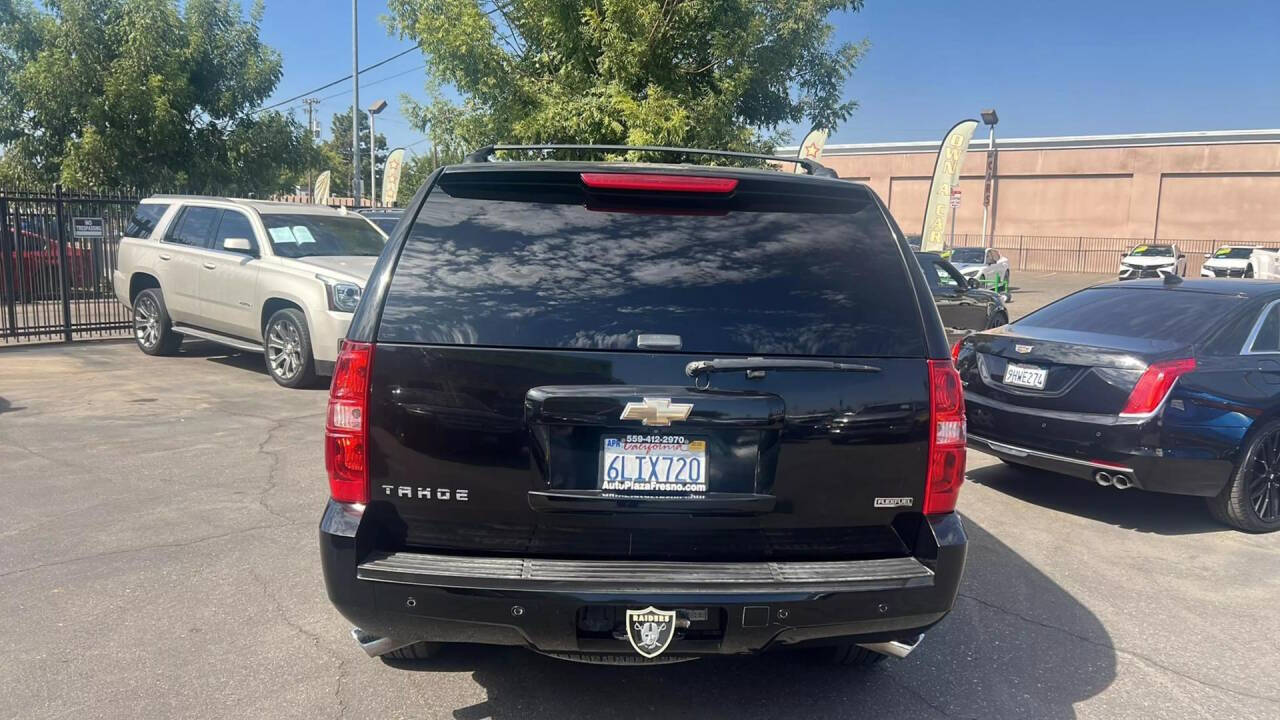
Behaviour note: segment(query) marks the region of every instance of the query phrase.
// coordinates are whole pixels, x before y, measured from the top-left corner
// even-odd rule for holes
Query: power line
[[[254,114],[286,105],[312,94],[332,87],[353,78],[351,73],[344,77],[274,104],[256,109],[250,113]],[[421,48],[419,44],[359,70],[359,75],[371,70],[377,68]]]
[[[388,76],[362,84],[362,88],[366,88],[425,68],[426,64],[425,64]],[[352,93],[352,89],[348,89],[320,98],[320,102],[323,102]]]

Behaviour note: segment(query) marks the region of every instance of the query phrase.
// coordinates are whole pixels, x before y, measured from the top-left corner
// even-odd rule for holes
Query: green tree
[[[265,194],[292,187],[305,165],[307,151],[303,128],[292,118],[276,112],[252,113],[272,92],[281,76],[281,56],[259,40],[262,1],[256,2],[246,19],[239,3],[225,0],[49,0],[36,5],[29,0],[0,0],[0,146],[3,150],[0,173],[26,183],[62,182],[74,186],[128,186],[242,194]]]
[[[331,170],[331,195],[347,197],[351,195],[352,143],[351,131],[352,125],[350,107],[343,113],[334,113],[330,127],[331,137],[323,146],[325,163],[319,170]],[[363,190],[362,197],[367,200],[370,196],[369,181],[369,137],[370,133],[368,115],[360,111],[359,116],[361,176]],[[383,166],[388,153],[386,137],[379,132],[376,139],[376,179],[380,188]]]
[[[865,44],[832,44],[831,12],[861,10],[862,0],[388,0],[390,28],[421,43],[430,71],[427,102],[419,104],[402,97],[406,115],[438,144],[472,147],[495,141],[682,145],[762,151],[784,138],[783,125],[802,122],[834,129],[854,111],[857,103],[843,98],[843,86],[865,51]],[[462,102],[449,101],[439,90],[447,85],[457,89]]]

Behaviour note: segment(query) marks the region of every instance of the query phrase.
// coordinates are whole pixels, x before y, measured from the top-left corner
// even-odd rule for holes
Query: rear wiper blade
[[[793,359],[751,357],[741,358],[715,359],[689,362],[684,370],[688,376],[696,378],[703,374],[740,370],[746,370],[748,377],[756,378],[763,377],[767,370],[790,371],[822,371],[826,370],[845,372],[879,372],[880,368],[870,365],[822,360]]]

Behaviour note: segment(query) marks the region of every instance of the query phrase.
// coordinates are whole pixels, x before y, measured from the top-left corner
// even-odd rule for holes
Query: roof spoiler
[[[810,158],[790,157],[721,150],[650,146],[571,144],[520,145],[515,144],[494,144],[481,147],[466,156],[464,163],[488,163],[496,151],[573,151],[586,153],[595,152],[628,152],[635,151],[657,153],[669,155],[702,155],[760,160],[775,162],[793,163],[803,167],[809,175],[821,177],[839,178],[835,171]]]

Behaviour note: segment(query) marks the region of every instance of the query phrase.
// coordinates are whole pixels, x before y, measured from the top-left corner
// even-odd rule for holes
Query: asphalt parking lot
[[[176,358],[147,358],[126,342],[0,349],[0,483],[10,509],[0,543],[0,718],[94,718],[365,717],[405,718],[646,717],[1274,718],[1280,715],[1280,656],[1272,621],[1280,591],[1280,536],[1249,536],[1213,524],[1198,499],[1113,490],[1046,474],[1016,471],[971,451],[969,481],[960,503],[971,541],[968,569],[955,610],[909,658],[863,672],[826,667],[791,652],[636,669],[575,665],[508,648],[456,647],[426,665],[396,667],[364,656],[325,597],[317,560],[316,527],[327,491],[320,443],[326,392],[281,390],[265,375],[260,357],[190,342]],[[1015,276],[1014,316],[1097,278],[1024,273]]]
[[[1016,270],[1011,272],[1010,280],[1012,300],[1006,304],[1010,319],[1015,320],[1046,304],[1090,285],[1116,280],[1112,274],[1090,274]]]

